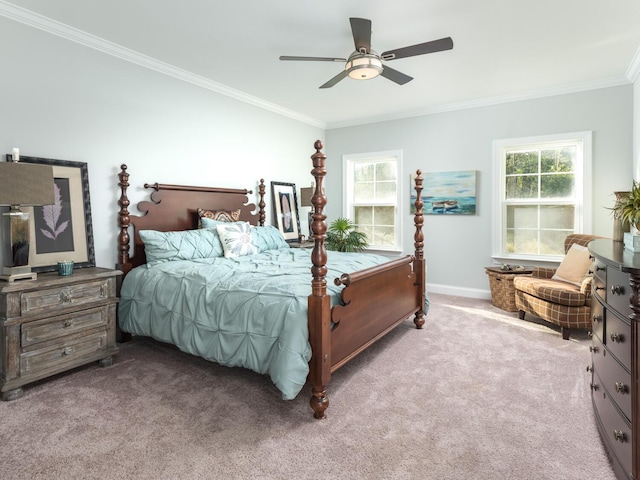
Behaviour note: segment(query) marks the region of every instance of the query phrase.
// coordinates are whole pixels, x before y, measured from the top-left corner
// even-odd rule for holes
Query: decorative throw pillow
[[[251,228],[248,222],[241,222],[227,223],[221,222],[216,226],[223,248],[225,257],[230,258],[256,254],[258,251],[257,247],[252,243]]]
[[[207,258],[222,257],[224,253],[220,239],[216,230],[212,229],[199,229],[194,230],[162,232],[151,230],[141,230],[139,234],[145,246],[145,252],[148,265],[175,260],[187,260],[201,258]]]
[[[272,250],[284,248],[290,248],[289,244],[287,243],[282,234],[276,227],[269,225],[263,226],[252,227],[251,230],[252,243],[257,247],[259,253],[269,250]]]
[[[213,220],[225,222],[233,222],[240,221],[240,217],[241,211],[240,209],[230,211],[228,210],[206,210],[198,207],[197,211],[199,218],[207,218]]]
[[[577,244],[573,244],[568,251],[552,278],[552,279],[567,282],[579,286],[585,278],[592,263],[589,253],[588,248]]]

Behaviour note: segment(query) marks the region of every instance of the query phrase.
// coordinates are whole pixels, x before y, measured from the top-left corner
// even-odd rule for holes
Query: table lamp
[[[2,236],[4,265],[0,277],[0,281],[32,280],[37,278],[37,274],[31,271],[29,263],[30,232],[29,213],[22,211],[20,207],[27,206],[38,206],[54,204],[54,186],[53,167],[49,165],[32,164],[19,162],[19,156],[14,148],[13,161],[0,162],[0,206],[9,206],[10,210],[2,214]]]

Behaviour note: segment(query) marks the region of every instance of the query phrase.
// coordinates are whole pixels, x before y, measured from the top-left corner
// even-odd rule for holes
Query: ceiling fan
[[[355,51],[350,54],[348,58],[289,56],[280,56],[279,59],[285,61],[319,61],[346,62],[345,69],[319,88],[330,88],[346,77],[360,80],[374,78],[380,75],[402,86],[413,79],[413,78],[387,66],[383,66],[382,60],[387,61],[453,49],[453,42],[451,38],[447,37],[436,40],[384,52],[380,54],[371,49],[371,35],[372,27],[371,20],[360,18],[350,18],[351,28],[355,46]]]

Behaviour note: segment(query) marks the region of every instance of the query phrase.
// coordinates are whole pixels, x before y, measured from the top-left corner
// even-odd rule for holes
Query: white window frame
[[[531,147],[538,148],[543,145],[565,144],[569,142],[576,142],[581,150],[582,162],[578,161],[575,167],[575,210],[574,225],[575,233],[592,232],[592,131],[582,131],[568,133],[496,140],[493,143],[493,206],[492,229],[492,258],[503,263],[511,263],[524,261],[555,262],[561,261],[563,255],[545,255],[513,254],[507,253],[504,249],[506,242],[506,227],[504,223],[506,215],[505,187],[506,165],[506,152]]]
[[[378,152],[353,154],[346,154],[342,156],[343,166],[343,217],[353,220],[353,207],[359,205],[353,199],[353,166],[357,163],[364,163],[388,159],[390,160],[395,159],[397,166],[397,178],[396,182],[397,188],[394,209],[395,207],[395,244],[391,246],[370,245],[367,250],[395,253],[400,253],[403,249],[403,216],[400,211],[402,200],[404,194],[402,177],[402,150],[391,150]],[[391,205],[387,203],[381,203],[378,205]]]

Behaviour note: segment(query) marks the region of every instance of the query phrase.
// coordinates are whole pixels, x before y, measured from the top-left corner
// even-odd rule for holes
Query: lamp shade
[[[314,193],[314,188],[312,187],[302,187],[300,190],[300,201],[301,207],[310,207],[312,206],[311,199]]]
[[[0,205],[7,206],[19,205],[20,206],[32,206],[49,205],[54,203],[54,186],[53,167],[49,165],[32,164],[16,162],[0,162]]]

